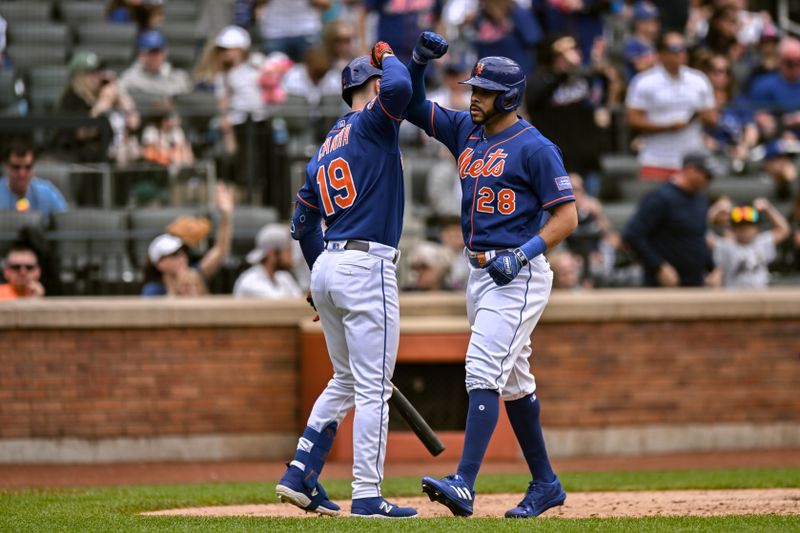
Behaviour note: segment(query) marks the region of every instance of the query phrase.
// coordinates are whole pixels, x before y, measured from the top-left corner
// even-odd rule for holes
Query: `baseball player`
[[[311,270],[311,293],[321,321],[334,375],[315,403],[294,456],[276,489],[281,500],[320,514],[337,515],[341,509],[329,500],[318,479],[341,419],[355,406],[353,433],[354,451],[351,515],[364,517],[407,518],[416,516],[416,510],[388,503],[381,495],[388,424],[388,400],[392,393],[391,379],[395,365],[399,336],[399,307],[396,269],[404,206],[404,184],[397,133],[411,95],[409,73],[385,42],[376,43],[370,57],[364,56],[352,60],[342,72],[342,97],[353,110],[338,120],[308,164],[305,184],[298,192],[291,235],[298,240]],[[319,223],[322,219],[327,227],[324,237]]]
[[[466,356],[466,385],[469,402],[463,451],[457,473],[438,479],[424,476],[421,489],[432,499],[445,505],[456,515],[468,516],[473,513],[474,484],[486,449],[497,422],[500,397],[504,400],[508,415],[533,477],[522,502],[504,514],[511,518],[533,517],[565,501],[566,495],[549,462],[542,434],[534,378],[530,371],[531,335],[548,301],[553,275],[543,253],[567,237],[577,225],[576,199],[558,148],[513,111],[522,103],[526,79],[518,64],[505,57],[486,57],[477,61],[470,78],[462,83],[472,86],[469,112],[447,110],[425,99],[423,78],[426,62],[445,54],[448,43],[436,33],[424,32],[420,37],[408,66],[414,94],[408,108],[408,120],[445,145],[456,158],[462,191],[461,223],[470,267],[467,289],[467,311],[472,333]]]

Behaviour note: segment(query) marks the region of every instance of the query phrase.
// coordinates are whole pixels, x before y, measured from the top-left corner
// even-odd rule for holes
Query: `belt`
[[[378,243],[356,240],[347,240],[345,241],[330,241],[325,243],[325,249],[329,251],[339,251],[343,250],[352,251],[358,251],[371,254],[386,260],[390,260],[393,264],[397,264],[400,256],[400,251],[392,247]]]
[[[498,253],[509,251],[511,249],[494,250],[482,251],[478,252],[465,249],[465,253],[471,265],[476,268],[484,268],[495,258]]]

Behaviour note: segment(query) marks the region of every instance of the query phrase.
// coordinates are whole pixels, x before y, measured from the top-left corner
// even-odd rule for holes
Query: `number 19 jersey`
[[[357,240],[376,242],[396,248],[401,236],[404,207],[404,190],[401,154],[398,144],[398,132],[402,118],[390,113],[378,94],[362,111],[348,113],[337,122],[306,167],[306,180],[296,198],[308,207],[320,210],[327,229],[324,237],[326,241]]]

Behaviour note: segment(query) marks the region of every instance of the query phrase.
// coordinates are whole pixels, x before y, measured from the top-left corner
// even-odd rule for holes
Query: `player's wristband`
[[[537,235],[528,241],[520,246],[517,250],[521,251],[524,256],[525,260],[522,264],[527,264],[532,259],[546,251],[547,245],[540,235]],[[521,259],[518,254],[517,257]]]

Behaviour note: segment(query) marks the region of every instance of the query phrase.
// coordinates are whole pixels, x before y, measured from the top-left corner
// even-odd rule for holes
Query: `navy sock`
[[[513,429],[534,480],[548,482],[556,479],[548,458],[540,420],[540,407],[538,399],[532,394],[517,400],[505,402],[506,410]]]
[[[497,392],[490,390],[479,389],[469,392],[469,407],[467,417],[463,451],[457,472],[472,489],[486,450],[498,420],[499,412],[499,396]]]

